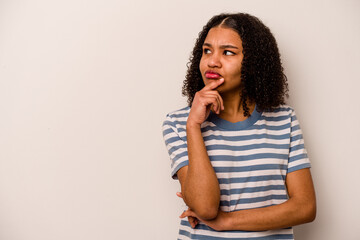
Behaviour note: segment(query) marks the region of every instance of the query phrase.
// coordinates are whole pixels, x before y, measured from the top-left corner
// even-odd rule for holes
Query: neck
[[[224,110],[220,112],[219,117],[228,121],[233,122],[237,122],[242,121],[248,118],[244,116],[244,110],[241,101],[241,95],[239,94],[238,94],[230,96],[228,95],[221,95],[224,105]],[[255,108],[255,102],[251,102],[247,100],[247,105],[249,109],[250,114],[252,113]]]

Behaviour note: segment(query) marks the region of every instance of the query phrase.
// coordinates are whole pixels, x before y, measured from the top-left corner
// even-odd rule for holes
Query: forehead
[[[230,44],[230,43],[237,46],[241,46],[242,42],[240,37],[238,33],[234,30],[229,28],[219,27],[213,27],[215,28],[211,28],[204,42],[204,43],[208,43],[212,45],[217,44],[221,45],[224,44]]]

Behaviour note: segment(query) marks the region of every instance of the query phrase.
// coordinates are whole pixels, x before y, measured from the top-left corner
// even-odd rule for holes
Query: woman
[[[172,178],[180,180],[181,192],[177,196],[182,197],[188,208],[181,216],[179,239],[294,239],[292,226],[313,221],[316,214],[316,199],[310,171],[310,164],[304,144],[300,127],[293,109],[283,102],[288,90],[286,76],[284,75],[276,42],[269,29],[257,18],[248,14],[222,14],[212,17],[200,33],[193,51],[182,93],[188,97],[189,106],[168,114],[163,124],[163,134],[172,163]]]

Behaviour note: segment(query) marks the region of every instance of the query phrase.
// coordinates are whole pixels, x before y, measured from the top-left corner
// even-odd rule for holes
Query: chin
[[[223,86],[220,86],[215,89],[213,89],[219,92],[219,93],[223,93],[225,89],[224,90]]]

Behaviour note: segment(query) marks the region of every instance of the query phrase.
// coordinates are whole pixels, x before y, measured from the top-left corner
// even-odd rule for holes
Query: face
[[[241,74],[241,66],[243,57],[242,50],[242,42],[238,33],[229,28],[217,27],[213,27],[209,32],[203,44],[203,51],[200,63],[200,71],[205,85],[217,79],[224,78],[224,83],[219,86],[216,90],[221,93],[232,92],[240,92]]]

